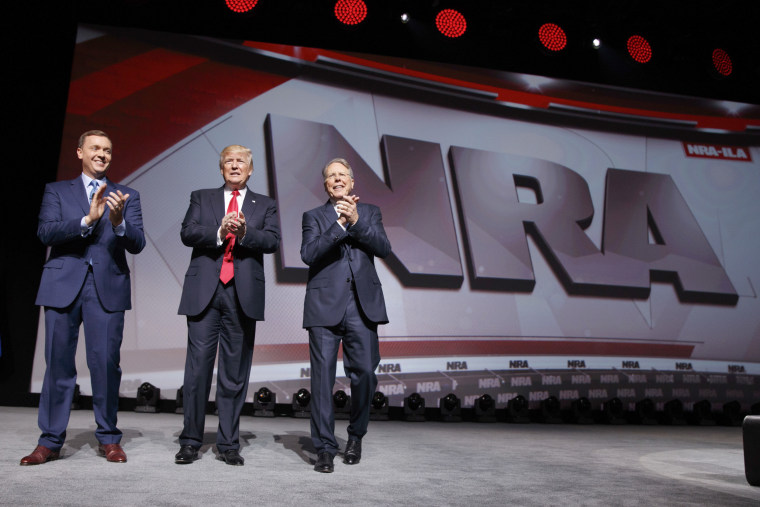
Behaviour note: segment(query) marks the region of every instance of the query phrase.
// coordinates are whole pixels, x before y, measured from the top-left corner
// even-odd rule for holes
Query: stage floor
[[[183,418],[179,414],[120,412],[119,421],[128,463],[110,464],[96,454],[94,414],[89,410],[73,411],[62,459],[39,466],[21,467],[18,460],[33,450],[40,432],[36,425],[37,409],[0,406],[0,505],[206,505],[406,505],[415,506],[474,505],[759,505],[760,489],[749,485],[745,480],[741,427],[571,425],[373,421],[363,443],[363,457],[360,465],[344,465],[338,456],[334,474],[320,474],[311,470],[314,456],[309,437],[308,419],[243,417],[241,421],[241,455],[247,460],[244,467],[231,467],[216,459],[215,436],[217,418],[208,415],[201,460],[181,467],[173,462]],[[337,421],[337,435],[344,446],[346,421]]]

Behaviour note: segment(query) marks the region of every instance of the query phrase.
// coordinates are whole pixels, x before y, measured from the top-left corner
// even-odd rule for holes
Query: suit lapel
[[[334,207],[329,200],[322,207],[323,224],[327,229],[333,222],[337,221],[337,214]]]
[[[70,181],[70,189],[72,193],[73,198],[73,202],[77,202],[86,216],[89,212],[90,205],[89,207],[88,197],[81,176],[80,176]]]
[[[251,219],[255,210],[256,202],[256,197],[254,193],[250,188],[246,187],[246,192],[244,201],[241,210],[246,220]]]
[[[223,186],[213,191],[212,200],[212,209],[217,225],[221,225],[221,221],[223,217],[226,213],[225,205],[224,192],[224,186]]]

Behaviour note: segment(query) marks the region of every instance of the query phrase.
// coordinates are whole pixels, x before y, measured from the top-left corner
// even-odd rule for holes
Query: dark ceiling
[[[234,14],[223,0],[192,2],[173,0],[112,0],[108,2],[80,0],[76,2],[76,19],[88,23],[141,28],[241,40],[249,40],[406,57],[673,93],[753,103],[760,101],[757,85],[760,73],[756,36],[760,5],[758,1],[657,0],[625,0],[532,1],[524,0],[365,0],[368,15],[358,26],[348,27],[338,22],[333,14],[336,0],[260,0],[250,13]],[[435,15],[444,8],[456,8],[467,18],[467,32],[456,40],[438,34],[434,24]],[[538,28],[547,21],[560,25],[567,35],[567,47],[557,54],[548,54],[537,41]],[[635,63],[627,54],[624,43],[633,33],[647,37],[652,47],[652,59],[646,64]],[[712,65],[711,54],[715,48],[721,48],[731,56],[733,71],[729,77],[719,78]],[[593,49],[590,42],[595,36],[603,40],[601,49]],[[399,21],[404,11],[412,18],[405,25]]]

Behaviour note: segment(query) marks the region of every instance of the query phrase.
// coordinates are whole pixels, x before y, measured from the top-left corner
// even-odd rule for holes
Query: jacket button
[[[352,282],[351,281],[351,278],[347,278],[346,281],[348,283]]]

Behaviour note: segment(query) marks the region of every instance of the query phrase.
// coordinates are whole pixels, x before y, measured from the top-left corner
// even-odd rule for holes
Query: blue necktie
[[[89,185],[90,186],[92,187],[88,197],[89,202],[91,205],[94,196],[97,191],[99,184],[96,180],[92,180]]]

